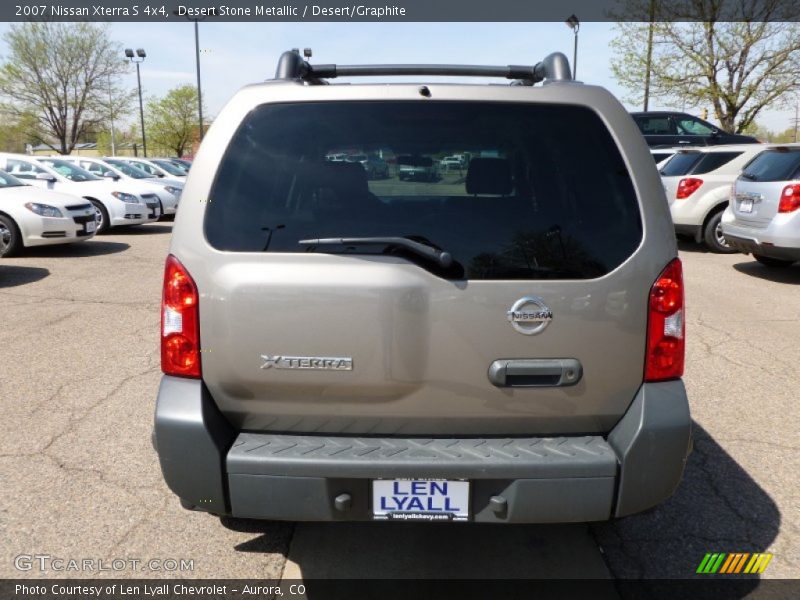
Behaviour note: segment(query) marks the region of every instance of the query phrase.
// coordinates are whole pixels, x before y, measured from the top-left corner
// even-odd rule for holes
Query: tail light
[[[783,189],[779,203],[778,212],[781,213],[785,213],[792,212],[800,208],[800,184],[792,184],[787,186]]]
[[[684,293],[681,261],[676,258],[666,266],[651,288],[649,299],[647,336],[644,381],[649,382],[661,381],[680,378],[683,374],[685,350]]]
[[[685,199],[694,193],[704,183],[702,179],[694,178],[684,178],[679,181],[676,194],[676,199]]]
[[[163,287],[161,321],[161,370],[168,375],[197,378],[201,376],[198,293],[195,283],[182,264],[172,254],[166,259]]]

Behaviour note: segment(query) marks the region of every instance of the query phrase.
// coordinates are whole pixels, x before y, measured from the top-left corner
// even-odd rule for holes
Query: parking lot
[[[800,412],[797,408],[800,265],[771,271],[744,255],[713,255],[692,244],[680,244],[687,286],[688,338],[686,378],[695,424],[695,445],[681,487],[669,501],[651,512],[607,524],[509,527],[407,524],[292,524],[223,519],[183,510],[163,482],[149,436],[160,373],[158,341],[162,269],[172,224],[156,223],[97,238],[79,245],[38,249],[0,262],[0,396],[3,408],[0,443],[2,577],[43,576],[37,567],[21,572],[14,564],[18,555],[46,555],[68,559],[192,560],[191,571],[126,569],[98,574],[137,577],[257,578],[286,577],[691,577],[706,552],[771,552],[775,555],[762,578],[789,578],[800,572]],[[48,570],[46,576],[79,577],[87,573]]]

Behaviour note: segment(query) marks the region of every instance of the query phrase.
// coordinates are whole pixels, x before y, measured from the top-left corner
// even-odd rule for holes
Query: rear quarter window
[[[633,253],[642,240],[641,215],[630,175],[617,147],[599,116],[586,107],[539,104],[468,102],[353,102],[266,104],[253,109],[236,132],[220,163],[206,208],[204,226],[207,241],[216,249],[233,252],[333,252],[341,254],[398,255],[434,272],[438,269],[420,257],[386,244],[315,247],[298,243],[309,239],[359,237],[406,237],[450,252],[456,264],[439,275],[451,279],[595,278],[612,271]],[[463,156],[464,170],[441,167],[442,157]],[[370,164],[385,164],[388,168],[370,169]]]
[[[702,157],[692,168],[689,174],[706,174],[718,169],[740,156],[743,152],[730,151],[732,152],[713,152],[703,153]]]
[[[702,156],[700,152],[680,152],[672,157],[661,169],[661,175],[666,176],[678,176],[688,174],[692,169],[700,160]]]

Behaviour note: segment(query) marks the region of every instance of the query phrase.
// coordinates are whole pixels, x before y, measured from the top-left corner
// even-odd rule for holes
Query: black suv
[[[728,133],[701,119],[685,113],[679,112],[661,111],[657,112],[636,112],[630,113],[650,147],[665,147],[687,145],[708,145],[758,143],[756,138],[746,135]]]

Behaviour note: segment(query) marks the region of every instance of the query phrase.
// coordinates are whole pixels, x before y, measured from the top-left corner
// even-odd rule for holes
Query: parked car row
[[[735,144],[671,149],[672,155],[658,165],[667,196],[676,233],[704,243],[711,251],[720,253],[741,252],[752,254],[757,261],[770,266],[788,266],[800,259],[800,144]]]
[[[157,221],[165,215],[175,214],[188,170],[186,164],[171,162],[177,159],[101,158],[66,156],[33,156],[0,152],[0,257],[12,255],[27,247],[46,244],[68,243],[86,240],[113,227],[135,225]]]

